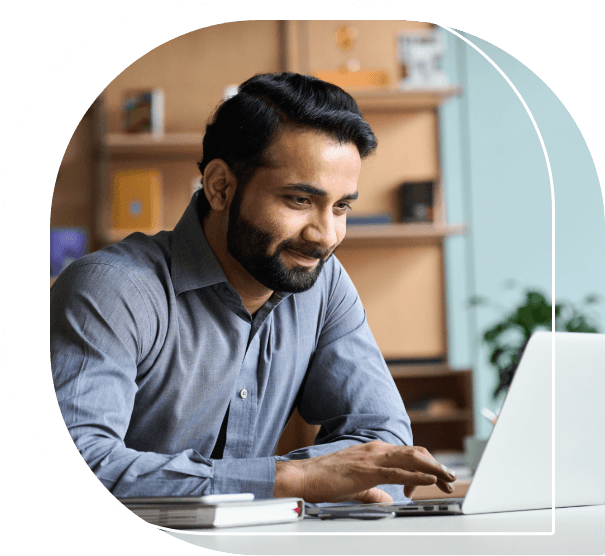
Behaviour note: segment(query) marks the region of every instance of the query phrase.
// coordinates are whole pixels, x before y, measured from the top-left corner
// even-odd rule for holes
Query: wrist
[[[302,498],[304,494],[304,471],[300,461],[275,461],[275,480],[273,498],[292,497]]]

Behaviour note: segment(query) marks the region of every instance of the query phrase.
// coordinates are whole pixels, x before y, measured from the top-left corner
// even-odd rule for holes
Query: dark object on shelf
[[[445,357],[437,357],[435,358],[389,358],[385,359],[387,365],[441,365],[445,364]]]
[[[433,211],[433,203],[434,181],[425,181],[423,182],[404,182],[399,188],[399,198],[400,222],[432,222],[434,218]]]
[[[388,213],[378,213],[374,214],[364,214],[352,216],[347,214],[347,225],[351,226],[366,225],[387,225],[393,223],[393,217]]]

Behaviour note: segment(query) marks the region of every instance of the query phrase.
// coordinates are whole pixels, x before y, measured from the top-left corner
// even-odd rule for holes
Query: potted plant
[[[522,302],[517,307],[505,312],[500,321],[496,323],[483,333],[482,338],[489,350],[489,362],[498,372],[498,383],[493,393],[494,399],[508,390],[526,345],[532,333],[538,330],[552,330],[552,303],[541,293],[533,289],[526,289]],[[600,302],[599,295],[587,295],[579,306],[566,302],[554,303],[555,331],[598,333],[597,318],[589,312],[589,307]],[[481,296],[474,296],[469,301],[469,307],[496,305]],[[509,287],[514,287],[514,282],[509,282]]]

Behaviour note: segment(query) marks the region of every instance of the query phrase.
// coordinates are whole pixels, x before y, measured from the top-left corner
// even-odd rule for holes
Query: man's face
[[[259,169],[244,188],[239,187],[230,206],[227,245],[229,252],[253,278],[271,290],[296,293],[308,290],[316,281],[324,264],[344,238],[346,231],[346,214],[357,195],[357,184],[361,163],[357,148],[351,143],[341,144],[324,133],[287,129],[282,131],[269,152],[271,167]]]

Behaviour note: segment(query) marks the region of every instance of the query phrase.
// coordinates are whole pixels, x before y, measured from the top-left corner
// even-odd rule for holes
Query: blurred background
[[[481,414],[483,407],[498,412],[528,333],[550,326],[554,271],[558,329],[602,332],[605,325],[605,232],[602,199],[592,158],[572,118],[548,86],[517,60],[477,37],[455,34],[427,23],[399,21],[313,21],[251,21],[220,24],[183,35],[162,45],[140,58],[112,81],[86,113],[68,145],[55,185],[51,216],[51,282],[73,259],[122,239],[136,229],[149,233],[174,228],[200,181],[197,167],[205,123],[217,104],[254,73],[289,70],[315,75],[350,90],[379,139],[378,153],[363,163],[357,202],[349,220],[347,236],[337,254],[356,285],[367,312],[369,323],[412,418],[415,442],[435,452],[463,453],[466,438],[488,438],[493,424]],[[280,453],[312,441],[314,430],[295,416],[280,441]],[[554,182],[555,212],[552,203],[549,169],[540,138],[525,107],[504,75],[464,39],[472,41],[499,66],[522,96],[541,132]]]

